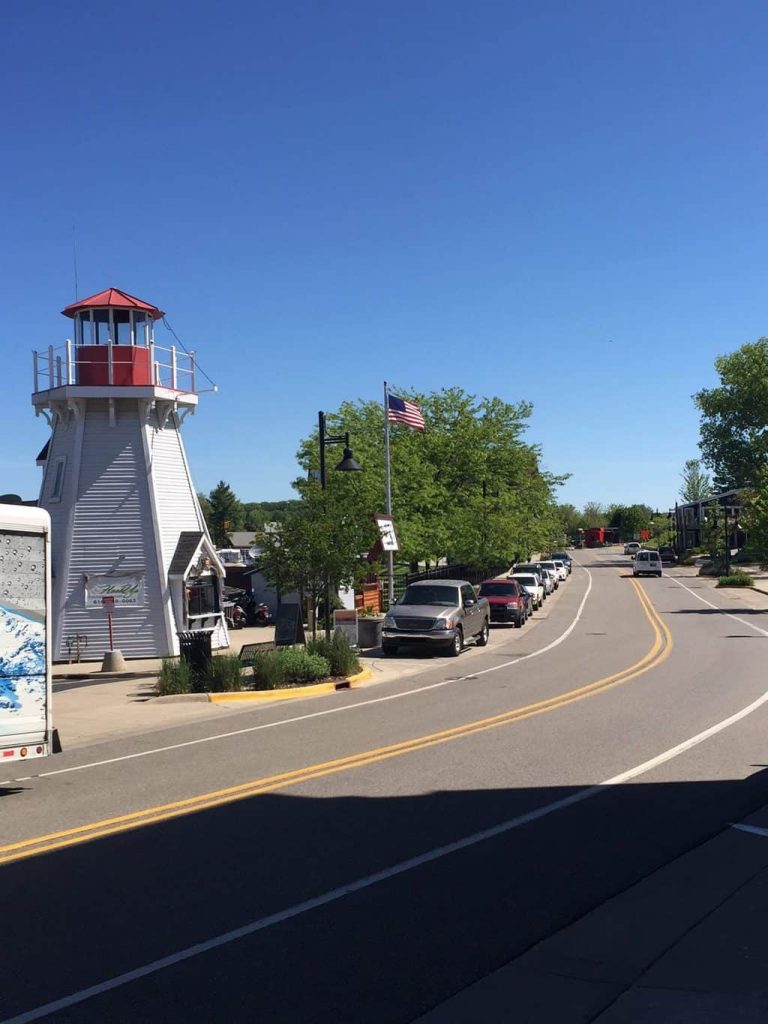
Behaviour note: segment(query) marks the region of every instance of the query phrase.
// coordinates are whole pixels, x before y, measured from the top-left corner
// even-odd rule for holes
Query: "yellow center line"
[[[556,710],[628,682],[656,667],[669,657],[673,644],[671,635],[642,588],[631,580],[644,613],[653,630],[654,641],[650,649],[639,661],[618,672],[572,690],[517,708],[475,721],[344,757],[265,777],[203,794],[0,846],[0,865],[51,851],[223,805],[257,795],[390,759],[470,736]]]

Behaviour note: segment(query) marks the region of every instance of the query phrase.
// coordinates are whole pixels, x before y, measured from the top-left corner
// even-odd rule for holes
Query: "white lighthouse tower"
[[[164,315],[160,309],[114,287],[66,307],[62,313],[74,321],[74,337],[60,347],[34,353],[34,407],[51,424],[52,435],[37,460],[44,466],[39,504],[50,513],[52,525],[52,611],[54,660],[64,660],[75,652],[91,660],[116,647],[127,657],[155,657],[179,652],[178,631],[207,629],[214,648],[228,645],[221,598],[224,571],[211,542],[191,478],[179,428],[186,415],[197,407],[194,355],[154,344],[154,322]]]

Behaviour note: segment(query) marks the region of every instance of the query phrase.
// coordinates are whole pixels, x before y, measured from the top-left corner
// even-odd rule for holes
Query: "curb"
[[[354,675],[342,680],[296,687],[259,691],[244,691],[229,693],[211,693],[177,694],[155,697],[152,702],[159,703],[188,702],[233,703],[268,702],[325,695],[347,689],[361,687],[371,680],[374,675],[371,669],[366,668]]]

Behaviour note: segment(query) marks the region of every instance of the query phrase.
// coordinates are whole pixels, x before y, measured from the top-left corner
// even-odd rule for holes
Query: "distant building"
[[[707,511],[716,508],[725,534],[727,517],[728,542],[731,550],[743,548],[746,543],[746,534],[740,526],[739,519],[743,509],[744,488],[737,489],[710,495],[698,501],[684,503],[675,506],[674,520],[675,524],[675,548],[680,552],[702,547],[705,542],[705,534]]]

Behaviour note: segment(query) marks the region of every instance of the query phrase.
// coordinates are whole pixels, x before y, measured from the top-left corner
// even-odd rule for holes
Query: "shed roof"
[[[235,531],[227,534],[227,538],[234,548],[239,548],[250,547],[255,543],[256,535],[255,531]]]
[[[184,531],[180,535],[168,572],[169,576],[183,576],[187,570],[198,549],[200,543],[204,536],[202,531]]]

